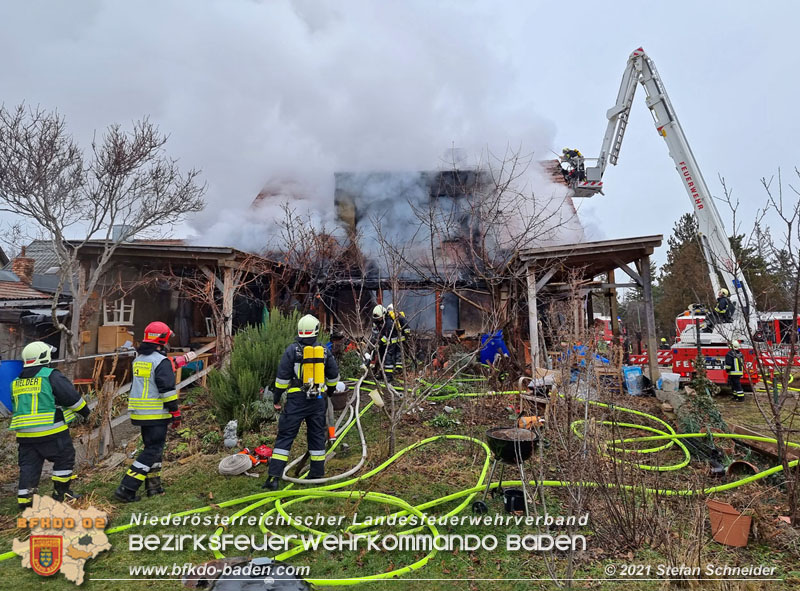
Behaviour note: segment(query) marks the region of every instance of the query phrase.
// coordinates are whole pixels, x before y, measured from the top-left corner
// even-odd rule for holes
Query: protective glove
[[[368,363],[372,360],[372,353],[368,352],[366,353],[364,353],[363,357],[365,362]]]
[[[171,428],[176,429],[180,428],[182,419],[180,410],[176,410],[171,412],[172,417],[172,421],[170,425]]]
[[[185,358],[187,363],[191,362],[197,358],[197,353],[193,351],[190,351],[184,355]]]
[[[346,391],[347,387],[345,383],[340,381],[336,384],[335,389],[336,393],[342,393]]]

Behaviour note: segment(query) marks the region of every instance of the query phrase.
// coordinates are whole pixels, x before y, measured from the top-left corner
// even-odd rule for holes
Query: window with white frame
[[[135,303],[133,299],[127,299],[123,297],[118,299],[104,299],[103,305],[104,319],[104,325],[109,326],[124,326],[133,325],[134,315],[134,305]]]

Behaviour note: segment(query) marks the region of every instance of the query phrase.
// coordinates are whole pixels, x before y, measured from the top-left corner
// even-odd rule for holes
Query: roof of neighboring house
[[[21,282],[0,281],[0,300],[48,300],[51,296],[45,293],[39,291]]]
[[[50,268],[59,266],[59,262],[55,252],[50,241],[46,240],[34,240],[25,247],[25,256],[34,260],[34,274],[45,274]],[[13,263],[13,259],[5,265],[4,269],[11,270]]]
[[[15,275],[12,271],[0,270],[0,281],[7,282],[18,282],[20,281],[16,274]]]
[[[0,250],[0,266],[4,266],[9,263],[9,259],[7,255],[1,247]]]

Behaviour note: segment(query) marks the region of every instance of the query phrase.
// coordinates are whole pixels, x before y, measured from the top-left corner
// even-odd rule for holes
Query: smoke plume
[[[498,31],[509,30],[509,20],[529,10],[528,3],[516,2],[513,10],[497,10],[495,3],[355,0],[325,3],[309,0],[230,1],[214,0],[200,4],[190,0],[123,2],[96,0],[78,3],[29,2],[0,9],[0,20],[19,23],[0,36],[0,48],[7,57],[2,76],[8,83],[7,104],[24,100],[49,108],[58,107],[80,138],[89,139],[93,130],[113,122],[127,123],[148,114],[171,136],[167,149],[186,167],[200,167],[208,184],[207,209],[190,220],[188,230],[197,242],[261,250],[274,238],[274,221],[285,199],[325,223],[334,220],[334,173],[339,171],[432,170],[449,167],[442,155],[455,145],[469,160],[478,161],[487,150],[503,152],[511,146],[542,160],[550,158],[554,124],[536,113],[536,95],[531,93],[530,56],[511,51],[513,44],[497,42]],[[549,181],[533,176],[529,180],[540,195],[553,194],[560,209],[562,201]],[[36,64],[49,63],[48,76],[35,78]],[[31,43],[25,36],[35,27],[43,40]],[[26,88],[23,96],[14,95],[17,86]]]

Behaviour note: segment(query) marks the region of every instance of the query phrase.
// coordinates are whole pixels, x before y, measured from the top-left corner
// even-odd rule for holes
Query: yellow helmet
[[[727,297],[729,294],[728,290],[724,288],[720,290],[719,295],[719,296],[723,297]]]
[[[50,345],[40,341],[34,341],[26,346],[22,352],[22,358],[24,367],[44,366],[50,364],[52,358],[52,354],[56,349]]]

